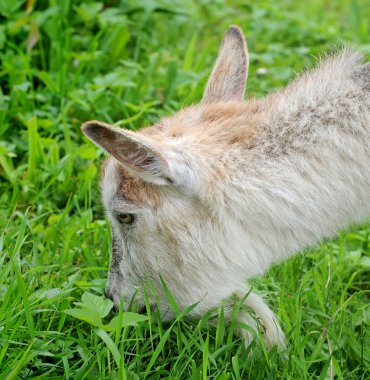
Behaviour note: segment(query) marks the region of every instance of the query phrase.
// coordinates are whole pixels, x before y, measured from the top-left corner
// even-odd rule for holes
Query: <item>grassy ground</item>
[[[97,186],[98,166],[104,155],[81,137],[79,127],[82,122],[94,118],[135,129],[200,98],[223,32],[231,22],[240,25],[246,33],[252,58],[247,96],[260,96],[285,84],[306,66],[313,66],[316,55],[343,41],[347,41],[370,56],[370,7],[367,0],[309,1],[211,1],[201,0],[119,1],[95,2],[75,0],[1,0],[0,6],[0,379],[62,378],[71,379],[207,379],[370,379],[370,312],[369,308],[370,262],[370,228],[366,225],[341,233],[339,237],[272,269],[265,277],[254,282],[255,288],[268,293],[267,298],[285,325],[289,345],[285,357],[274,350],[267,352],[259,338],[247,349],[222,320],[215,329],[208,324],[209,314],[199,321],[189,322],[180,317],[171,325],[162,326],[154,314],[146,321],[137,321],[137,314],[125,315],[121,311],[115,325],[109,324],[111,304],[96,296],[102,295],[109,261],[109,227],[104,219]]]

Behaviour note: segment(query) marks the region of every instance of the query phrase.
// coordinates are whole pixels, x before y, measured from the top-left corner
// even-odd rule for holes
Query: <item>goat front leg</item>
[[[264,340],[267,347],[271,348],[276,345],[279,349],[283,349],[286,347],[285,336],[279,325],[277,318],[271,309],[267,305],[261,296],[254,293],[245,288],[245,292],[239,290],[235,295],[239,301],[243,299],[243,305],[240,306],[236,312],[236,321],[240,322],[249,326],[255,331],[262,330]],[[253,334],[246,329],[239,327],[237,331],[244,341],[247,347],[253,339]],[[232,297],[225,302],[225,309],[224,307],[225,317],[229,320],[233,319],[232,318],[234,306],[233,307]]]

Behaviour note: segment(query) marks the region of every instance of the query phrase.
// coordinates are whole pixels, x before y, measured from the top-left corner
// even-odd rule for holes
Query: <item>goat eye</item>
[[[117,220],[122,224],[132,224],[134,222],[135,218],[133,214],[127,213],[119,213],[121,214],[117,214]]]

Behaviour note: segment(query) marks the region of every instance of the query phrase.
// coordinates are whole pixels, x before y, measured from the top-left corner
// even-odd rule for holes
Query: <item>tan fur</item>
[[[157,187],[153,185],[144,182],[132,176],[124,167],[120,166],[116,166],[116,175],[119,180],[118,191],[121,196],[136,204],[144,206],[149,206],[155,209],[161,206],[161,193],[157,191]]]

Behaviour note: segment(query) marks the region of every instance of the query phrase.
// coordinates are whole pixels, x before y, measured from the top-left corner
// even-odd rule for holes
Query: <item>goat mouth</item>
[[[155,311],[155,306],[153,304],[149,304],[149,309],[148,311],[148,308],[146,304],[140,304],[138,308],[138,313],[141,314],[147,314],[148,312],[149,311],[152,313]]]

